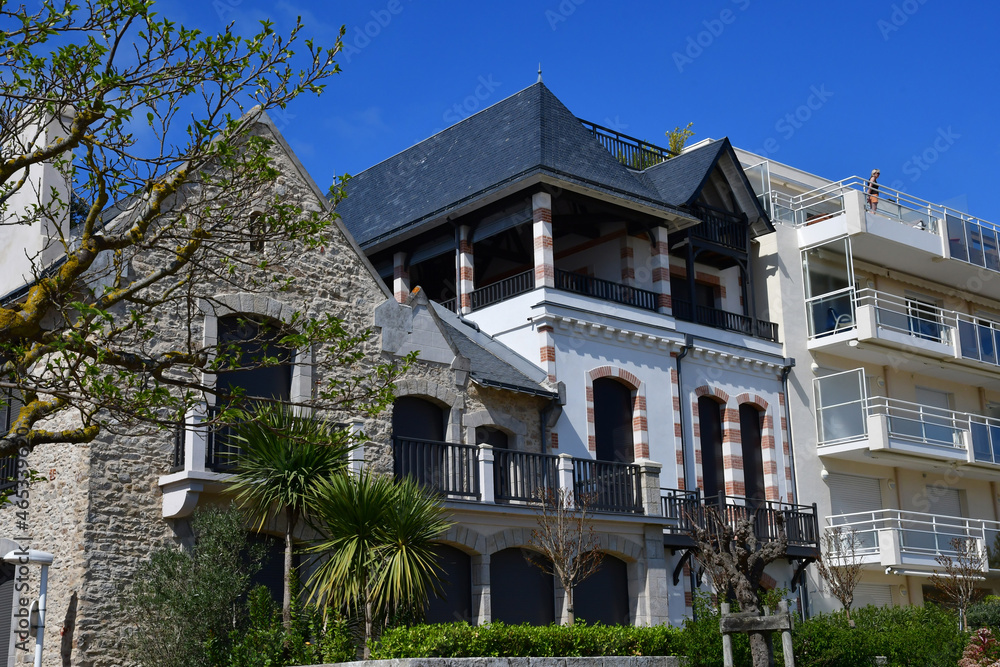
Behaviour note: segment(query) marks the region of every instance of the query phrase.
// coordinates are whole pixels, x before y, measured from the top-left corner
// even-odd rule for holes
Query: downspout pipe
[[[791,473],[791,487],[797,501],[799,497],[796,484],[797,478],[795,471],[795,461],[792,432],[789,395],[788,390],[788,377],[795,364],[794,358],[785,358],[781,374],[782,390],[784,397],[786,429],[789,454],[789,465]],[[804,568],[800,575],[802,581],[797,584],[799,603],[804,620],[809,617],[809,601],[806,580],[806,573]]]
[[[675,358],[675,364],[677,379],[678,402],[679,406],[678,415],[681,437],[682,467],[683,471],[685,491],[689,490],[689,481],[692,477],[689,473],[689,465],[686,446],[685,448],[686,436],[685,421],[684,416],[686,407],[681,399],[683,386],[681,368],[681,361],[694,346],[694,337],[690,334],[685,334],[684,344]],[[695,567],[690,567],[689,572],[689,585],[693,596],[696,589],[696,583]]]

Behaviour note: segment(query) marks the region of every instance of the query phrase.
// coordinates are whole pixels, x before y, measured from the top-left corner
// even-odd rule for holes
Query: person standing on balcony
[[[867,202],[872,213],[876,213],[879,197],[879,187],[877,180],[880,175],[880,169],[873,169],[870,178],[866,183],[866,187],[865,192],[867,196]]]

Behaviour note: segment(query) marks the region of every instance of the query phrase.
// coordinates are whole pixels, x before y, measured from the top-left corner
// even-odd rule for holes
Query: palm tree
[[[309,550],[327,554],[327,558],[310,579],[314,597],[336,607],[354,610],[364,617],[364,658],[368,659],[375,618],[400,607],[424,603],[439,581],[441,572],[434,549],[440,536],[451,524],[445,517],[443,508],[436,498],[411,479],[398,480],[365,472],[359,475],[347,475],[325,479],[316,486],[316,495],[311,504],[314,522],[324,537],[316,542]]]
[[[318,484],[344,472],[349,452],[356,446],[356,439],[345,430],[337,428],[328,422],[296,416],[288,406],[278,404],[257,407],[248,420],[234,427],[235,437],[241,449],[235,456],[236,470],[229,489],[243,509],[250,515],[257,531],[261,530],[270,519],[283,514],[285,521],[285,540],[282,613],[285,628],[291,628],[291,579],[294,529],[308,509],[308,503]]]

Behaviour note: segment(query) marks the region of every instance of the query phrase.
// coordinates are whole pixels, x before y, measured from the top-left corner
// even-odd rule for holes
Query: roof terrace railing
[[[940,224],[947,214],[970,217],[946,207],[926,201],[885,185],[878,184],[878,194],[877,213],[882,216],[897,220],[914,228],[934,234],[939,234]],[[848,191],[866,192],[869,181],[859,176],[853,176],[828,184],[808,192],[788,198],[787,205],[794,213],[794,225],[799,226],[815,223],[843,212],[845,207],[844,196]]]
[[[660,147],[585,120],[578,119],[584,127],[594,135],[597,140],[625,166],[637,170],[642,170],[660,163],[678,154],[670,150]]]

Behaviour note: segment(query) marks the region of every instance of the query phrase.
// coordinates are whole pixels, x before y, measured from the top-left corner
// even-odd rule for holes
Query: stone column
[[[495,503],[494,472],[494,458],[493,447],[484,443],[479,445],[479,465],[480,487],[481,493],[480,500],[484,503]]]
[[[559,491],[565,494],[568,504],[573,505],[574,501],[573,466],[572,458],[569,454],[563,453],[558,455],[558,460],[557,464],[558,474]]]
[[[670,623],[670,611],[668,602],[669,592],[668,580],[670,575],[668,564],[663,546],[663,531],[661,526],[644,526],[645,552],[646,556],[645,569],[644,595],[646,596],[645,604],[639,607],[647,609],[647,617],[642,624],[651,625],[665,625]]]
[[[662,464],[648,460],[637,461],[640,467],[641,485],[641,494],[645,516],[662,516],[662,505],[660,487],[660,472],[662,468]]]
[[[410,280],[408,262],[408,255],[404,252],[396,252],[393,257],[394,259],[394,279],[393,290],[395,299],[400,303],[405,304],[410,293]]]
[[[536,288],[543,287],[554,287],[555,283],[554,272],[554,262],[552,228],[551,197],[548,193],[538,193],[532,196],[533,218],[534,274]]]
[[[654,242],[651,255],[653,291],[658,294],[658,312],[665,314],[670,314],[672,306],[670,284],[670,265],[668,241],[668,230],[663,227],[655,227],[654,232]]]
[[[481,625],[491,622],[492,618],[491,605],[491,592],[490,569],[491,555],[475,555],[471,556],[472,592],[472,622],[477,625]]]
[[[458,291],[461,314],[468,314],[472,312],[471,294],[474,289],[474,256],[471,238],[471,230],[469,226],[464,225],[459,228],[459,287]]]

